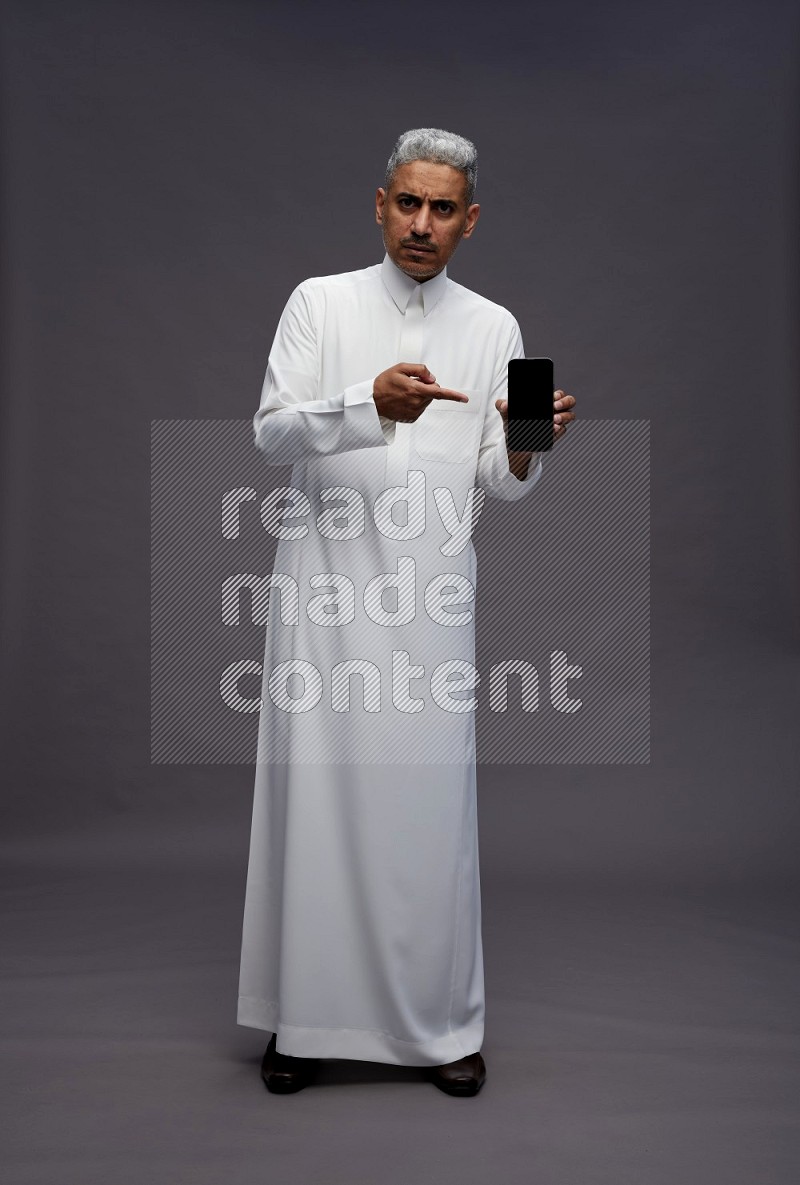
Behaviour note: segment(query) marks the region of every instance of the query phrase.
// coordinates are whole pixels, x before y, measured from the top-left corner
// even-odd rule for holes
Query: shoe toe
[[[452,1095],[475,1095],[481,1089],[486,1077],[485,1065],[480,1052],[467,1056],[455,1062],[430,1068],[430,1078],[441,1090]]]
[[[262,1079],[269,1090],[274,1093],[292,1093],[300,1090],[312,1082],[315,1076],[319,1059],[311,1058],[297,1058],[282,1054],[276,1050],[276,1035],[273,1034],[262,1061],[261,1072]]]

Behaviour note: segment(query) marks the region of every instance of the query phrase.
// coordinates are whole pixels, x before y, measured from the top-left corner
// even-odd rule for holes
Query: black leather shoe
[[[452,1062],[429,1068],[429,1078],[440,1089],[449,1094],[459,1096],[471,1096],[477,1094],[486,1079],[486,1067],[480,1051]]]
[[[261,1075],[269,1091],[273,1093],[292,1093],[302,1089],[315,1079],[320,1059],[295,1057],[279,1053],[276,1048],[276,1034],[273,1034],[265,1052],[261,1068]]]

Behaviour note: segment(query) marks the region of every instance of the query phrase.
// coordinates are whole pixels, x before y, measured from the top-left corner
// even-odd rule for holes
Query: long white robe
[[[518,324],[508,311],[450,280],[445,271],[419,286],[386,256],[382,264],[350,273],[307,280],[294,290],[279,322],[254,423],[256,445],[273,464],[292,464],[290,502],[274,507],[271,524],[300,537],[279,539],[274,570],[296,581],[300,610],[292,618],[290,598],[273,588],[267,629],[250,849],[243,926],[237,1023],[277,1034],[277,1050],[295,1056],[344,1058],[412,1065],[442,1064],[479,1050],[484,1037],[484,992],[478,851],[474,716],[469,679],[453,685],[446,662],[474,663],[476,552],[453,516],[464,518],[471,487],[505,500],[523,497],[542,475],[541,456],[534,454],[524,482],[510,474],[496,398],[506,396],[507,362],[525,356]],[[413,425],[379,417],[372,393],[375,375],[400,361],[426,363],[440,384],[469,394],[469,405],[434,400]],[[335,682],[334,667],[354,659],[363,673]],[[396,598],[373,583],[382,574],[395,574]],[[408,515],[389,506],[409,486]]]

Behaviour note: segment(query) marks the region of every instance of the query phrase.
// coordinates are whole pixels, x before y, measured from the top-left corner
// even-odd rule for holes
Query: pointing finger
[[[469,402],[469,397],[461,392],[437,386],[436,390],[428,392],[431,398],[442,399],[463,402]]]

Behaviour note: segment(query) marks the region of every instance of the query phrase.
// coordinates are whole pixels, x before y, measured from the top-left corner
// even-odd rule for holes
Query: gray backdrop
[[[13,2],[2,6],[3,421],[2,652],[6,993],[2,1011],[10,1107],[6,1179],[21,1182],[257,1182],[269,1171],[285,1180],[458,1181],[636,1182],[790,1182],[797,1154],[796,872],[798,747],[797,10],[793,3],[572,3],[411,6],[214,2]],[[652,452],[651,763],[483,766],[479,770],[489,1081],[470,1103],[441,1096],[412,1069],[329,1062],[317,1086],[287,1100],[266,1094],[257,1075],[266,1036],[234,1025],[239,942],[254,768],[245,764],[150,764],[150,420],[252,418],[278,316],[292,288],[305,277],[369,266],[384,255],[373,200],[396,135],[420,124],[452,128],[478,144],[481,223],[449,265],[451,277],[513,310],[530,354],[550,354],[585,419],[650,419]]]

